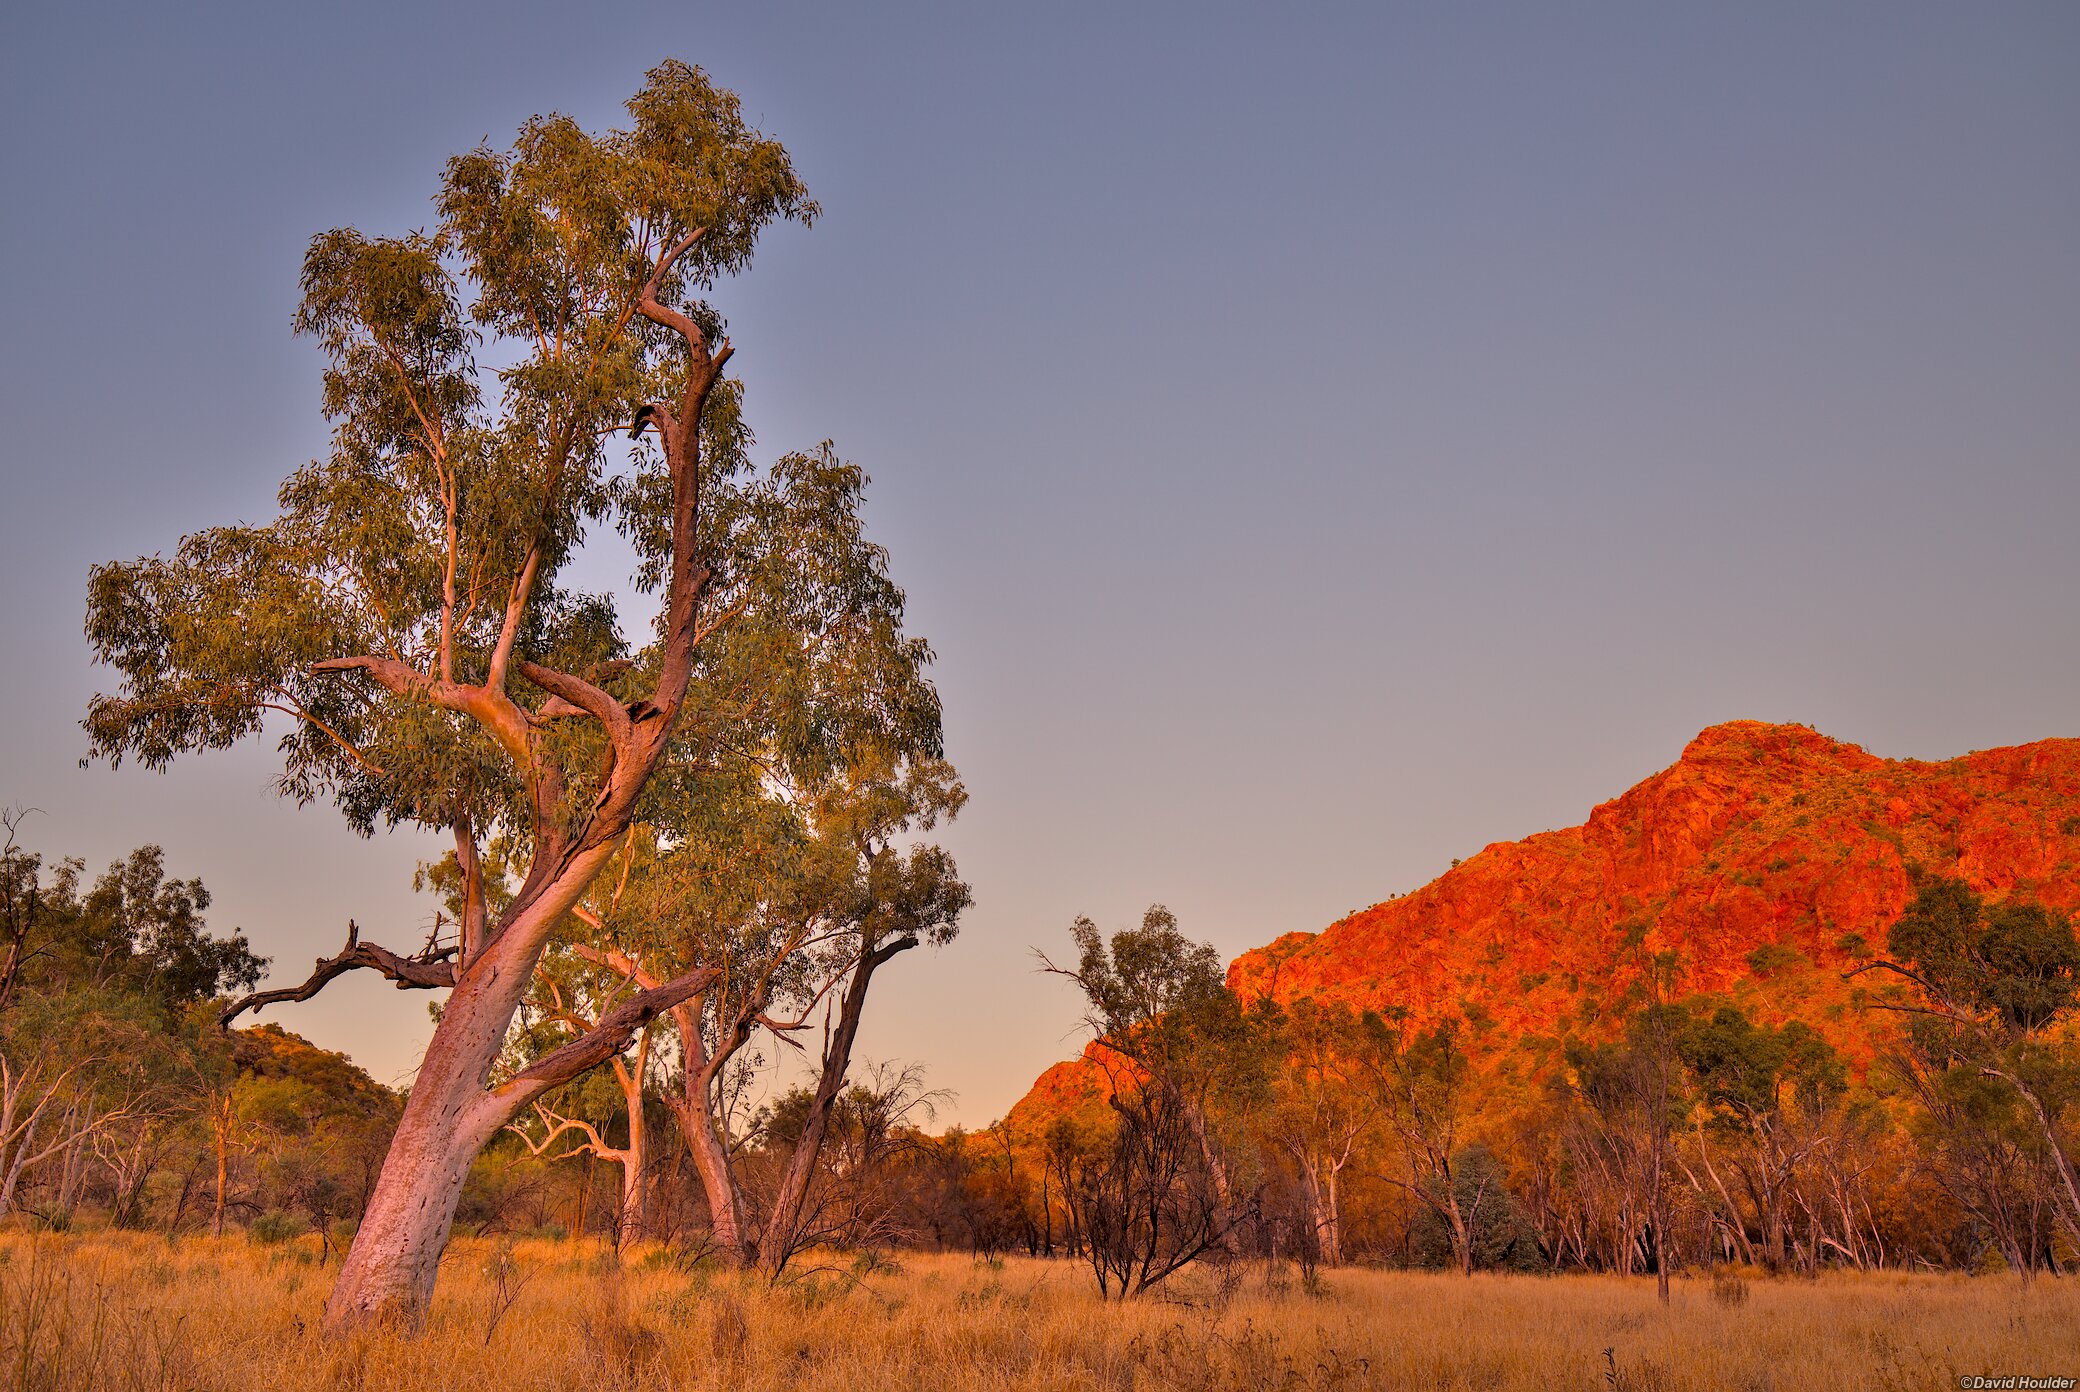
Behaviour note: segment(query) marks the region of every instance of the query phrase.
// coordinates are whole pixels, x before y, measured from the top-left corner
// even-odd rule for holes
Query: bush
[[[1462,1149],[1453,1158],[1453,1186],[1460,1206],[1474,1215],[1471,1225],[1473,1266],[1482,1270],[1541,1271],[1549,1266],[1539,1248],[1536,1230],[1509,1189],[1503,1169],[1488,1148],[1479,1144]],[[1435,1208],[1427,1204],[1418,1211],[1411,1233],[1414,1263],[1445,1270],[1457,1264],[1451,1229]]]
[[[309,1224],[300,1216],[270,1209],[253,1220],[248,1232],[249,1240],[262,1245],[275,1245],[290,1241],[309,1232]]]

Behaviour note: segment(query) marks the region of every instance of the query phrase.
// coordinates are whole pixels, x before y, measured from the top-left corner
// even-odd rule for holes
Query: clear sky
[[[974,799],[950,839],[978,899],[958,944],[877,979],[864,1052],[925,1062],[970,1125],[995,1118],[1074,1040],[1075,1000],[1030,967],[1079,912],[1122,925],[1156,899],[1229,955],[1420,884],[1485,843],[1575,822],[1725,718],[1799,720],[1888,756],[1936,758],[2080,729],[2080,6],[1888,4],[1212,6],[14,5],[0,29],[0,804],[39,806],[32,843],[101,864],[148,839],[216,892],[213,927],[241,926],[292,981],[356,919],[379,940],[415,944],[433,907],[408,888],[421,843],[355,840],[334,812],[275,802],[267,747],[185,761],[169,775],[77,768],[84,701],[102,683],[79,633],[89,564],[171,547],[185,530],[268,515],[280,477],[324,447],[316,352],[288,334],[304,242],[339,223],[386,234],[424,223],[442,159],[552,108],[604,126],[658,58],[701,63],[790,147],[826,218],[772,234],[747,279],[721,295],[766,453],[833,440],[874,475],[870,516],[939,661],[951,749]],[[428,1033],[424,997],[352,977],[272,1018],[399,1081]]]

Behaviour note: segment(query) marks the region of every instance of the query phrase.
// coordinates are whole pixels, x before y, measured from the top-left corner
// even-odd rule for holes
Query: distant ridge
[[[1884,759],[1801,726],[1736,721],[1703,730],[1674,764],[1592,811],[1584,825],[1492,845],[1417,891],[1361,910],[1316,933],[1291,933],[1234,961],[1228,985],[1244,997],[1317,998],[1371,1008],[1404,1007],[1419,1027],[1451,1017],[1466,1021],[1465,1043],[1500,1085],[1531,1082],[1548,1071],[1566,1037],[1606,1038],[1608,1008],[1636,975],[1637,946],[1678,954],[1682,992],[1725,995],[1771,1023],[1799,1018],[1823,1032],[1860,1070],[1892,1030],[1892,1016],[1858,1008],[1869,979],[1842,976],[1883,944],[1886,931],[1911,896],[1914,873],[1959,876],[1993,899],[2021,892],[2068,911],[2080,905],[2080,740],[2052,739],[1935,762]],[[1019,1128],[1099,1095],[1095,1070],[1080,1060],[1052,1068],[1011,1114]]]

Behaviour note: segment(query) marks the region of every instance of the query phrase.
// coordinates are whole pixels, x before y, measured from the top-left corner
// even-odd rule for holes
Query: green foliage
[[[185,538],[173,554],[94,568],[86,627],[96,655],[121,673],[121,690],[94,699],[86,721],[93,756],[162,766],[183,751],[222,747],[259,732],[271,712],[292,717],[280,739],[284,794],[335,800],[358,830],[403,821],[446,826],[458,817],[526,839],[528,780],[478,723],[429,698],[432,681],[485,682],[505,636],[516,653],[627,692],[643,660],[628,653],[611,602],[561,585],[560,570],[591,527],[611,522],[632,534],[655,581],[672,497],[657,450],[645,442],[621,472],[608,441],[646,402],[673,398],[686,369],[682,340],[634,311],[661,251],[697,227],[707,231],[664,278],[657,297],[719,333],[720,322],[695,293],[747,265],[759,231],[778,218],[807,222],[817,214],[781,146],[744,124],[736,98],[684,63],[652,69],[623,129],[593,136],[560,115],[530,120],[508,151],[478,149],[448,162],[433,231],[381,238],[342,228],[314,237],[307,254],[296,326],[326,353],[324,409],[335,425],[330,454],[289,475],[274,522],[214,528]],[[790,456],[764,476],[750,470],[734,386],[706,397],[698,559],[712,570],[701,619],[747,615],[750,633],[708,664],[713,680],[762,698],[768,688],[741,678],[782,637],[877,620],[890,597],[878,550],[859,541],[856,508],[864,475],[825,452]],[[539,737],[568,784],[573,815],[595,792],[603,738],[587,724],[565,722]],[[384,684],[316,664],[368,655],[403,663],[418,677]],[[812,662],[770,699],[767,720],[825,671]],[[820,708],[788,714],[799,742],[814,744]],[[721,731],[712,724],[695,748],[712,750]]]
[[[1757,977],[1767,978],[1787,969],[1810,965],[1810,960],[1795,947],[1778,943],[1765,943],[1746,955],[1746,964]]]
[[[302,1216],[275,1210],[260,1213],[248,1228],[248,1239],[259,1245],[272,1246],[291,1241],[309,1232],[310,1224]]]
[[[1468,1242],[1474,1270],[1540,1271],[1548,1267],[1539,1247],[1537,1232],[1510,1189],[1504,1168],[1485,1145],[1472,1145],[1452,1155],[1449,1182],[1458,1212],[1467,1215]],[[1447,1182],[1442,1176],[1425,1177],[1426,1201],[1416,1212],[1411,1230],[1410,1251],[1416,1264],[1437,1269],[1457,1266],[1459,1259],[1450,1227],[1443,1214],[1452,1207],[1442,1189]]]
[[[256,983],[266,961],[253,955],[240,932],[221,937],[209,933],[203,915],[211,899],[200,879],[168,880],[161,848],[148,844],[112,866],[89,887],[82,886],[83,864],[66,859],[47,871],[42,856],[10,844],[0,855],[0,904],[6,905],[6,933],[17,945],[18,974],[0,989],[0,1009],[26,991],[52,997],[80,988],[138,995],[170,1019],[197,1002]]]
[[[2040,1031],[2073,1006],[2080,987],[2080,943],[2068,918],[2041,904],[2012,899],[1990,907],[1961,880],[1936,879],[1924,886],[1889,932],[1888,947],[1937,996],[1954,1009],[1995,1017],[2011,1034],[2024,1035]]]
[[[1071,975],[1080,983],[1092,1008],[1091,1024],[1102,1039],[1129,1047],[1136,1036],[1148,1031],[1182,1027],[1188,1017],[1213,1010],[1225,992],[1223,962],[1211,944],[1194,942],[1181,934],[1175,916],[1163,905],[1151,905],[1139,925],[1116,932],[1108,943],[1092,919],[1079,917],[1071,930],[1079,952],[1078,966]]]
[[[1756,1024],[1736,1006],[1721,1006],[1708,1017],[1677,1032],[1676,1050],[1697,1084],[1701,1100],[1738,1127],[1748,1127],[1759,1119],[1774,1117],[1791,1098],[1810,1112],[1826,1105],[1847,1091],[1847,1068],[1827,1040],[1803,1023],[1794,1021],[1777,1028]]]

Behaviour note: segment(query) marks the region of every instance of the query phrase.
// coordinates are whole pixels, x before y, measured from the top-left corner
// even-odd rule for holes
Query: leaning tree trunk
[[[481,964],[491,970],[470,972],[451,994],[413,1084],[379,1178],[326,1307],[325,1323],[333,1331],[377,1319],[416,1324],[430,1304],[440,1257],[448,1239],[465,1178],[474,1158],[509,1117],[486,1105],[486,1082],[530,974],[524,970],[498,971],[496,960]]]
[[[326,1328],[336,1331],[374,1320],[397,1320],[415,1326],[429,1306],[439,1259],[449,1235],[465,1178],[476,1155],[528,1102],[620,1054],[646,1024],[710,982],[716,972],[704,968],[630,997],[603,1017],[596,1028],[487,1092],[486,1084],[552,924],[566,914],[605,856],[596,850],[573,857],[562,879],[521,911],[456,983],[428,1047],[362,1221],[325,1310]]]

